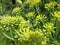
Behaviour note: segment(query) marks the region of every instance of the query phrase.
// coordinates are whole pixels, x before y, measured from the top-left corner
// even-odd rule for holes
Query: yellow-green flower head
[[[17,13],[21,11],[21,8],[19,7],[17,7],[13,9],[12,12],[13,13]]]
[[[1,20],[1,23],[5,24],[9,24],[8,23],[13,21],[17,19],[16,18],[16,17],[7,16]],[[13,22],[13,23],[14,23],[15,22]]]
[[[18,31],[20,33],[18,34],[19,35],[19,39],[18,40],[20,40],[21,39],[22,41],[26,41],[29,40],[30,36],[29,32],[31,31],[28,29],[26,28],[21,29]],[[20,34],[20,35],[19,34]]]
[[[53,31],[54,27],[54,24],[52,23],[46,23],[44,26],[44,28],[48,29],[52,29]]]
[[[8,21],[12,20],[16,20],[16,17],[8,16],[7,16],[4,18],[2,19],[7,21],[10,20]]]
[[[30,12],[26,14],[27,19],[28,18],[33,17],[35,17],[35,16],[34,12]]]
[[[46,18],[48,18],[44,15],[40,14],[41,15],[37,15],[36,20],[39,21],[40,20],[41,21],[45,21]]]
[[[34,6],[40,2],[42,1],[40,0],[27,0],[23,3],[25,4],[29,4],[31,8],[32,7]]]
[[[20,28],[28,28],[26,29],[30,28],[30,26],[28,22],[26,21],[22,21],[19,25]]]
[[[53,1],[55,2],[52,2],[45,4],[45,8],[49,10],[49,9],[54,8],[54,6],[58,5],[57,2]]]
[[[19,20],[23,21],[24,20],[22,16],[17,17],[19,16],[15,17],[11,16],[7,16],[0,21],[2,22],[12,22],[13,21],[14,22]]]
[[[35,42],[32,44],[36,43],[36,41],[40,44],[44,43],[45,45],[47,40],[45,40],[46,38],[42,32],[40,29],[40,31],[38,30],[35,31],[31,31],[30,34],[30,39],[29,37],[30,41],[34,42],[33,41]]]
[[[13,30],[14,30],[18,28],[23,27],[25,26],[26,28],[26,24],[28,25],[24,19],[23,18],[22,16],[15,16],[17,17],[11,16],[8,16],[4,17],[4,18],[0,20],[1,25],[0,26],[1,27],[5,30],[10,30],[8,31]],[[23,25],[19,27],[20,22],[21,23]],[[27,27],[30,28],[28,26]],[[22,23],[22,22],[23,22],[24,23]],[[12,28],[13,28],[13,29],[12,30]],[[1,30],[2,30],[2,29],[1,28]]]
[[[53,16],[56,17],[60,22],[60,11],[55,11]]]
[[[26,14],[27,19],[30,20],[35,18],[35,12],[30,12]]]

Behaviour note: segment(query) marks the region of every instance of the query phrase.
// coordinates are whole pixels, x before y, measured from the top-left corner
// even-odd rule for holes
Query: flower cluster
[[[18,40],[21,42],[22,41],[21,45],[25,44],[26,45],[26,44],[29,45],[38,45],[36,44],[41,45],[45,45],[47,43],[48,39],[46,36],[45,37],[41,30],[32,31],[27,29],[25,30],[21,30],[19,31],[15,30],[17,34],[16,36],[18,36]],[[27,42],[28,42],[28,43],[27,44]]]
[[[23,19],[24,18],[20,16],[19,18],[19,16],[15,17],[9,16],[4,17],[1,21],[0,19],[1,28],[2,26],[1,30],[6,30],[4,31],[13,30],[16,28],[16,29],[19,28],[19,23],[20,25],[21,21],[26,21]]]
[[[27,0],[23,3],[25,4],[29,4],[30,7],[33,7],[34,6],[40,2],[42,1],[40,0]]]
[[[40,14],[36,16],[34,24],[34,27],[41,28],[42,28],[43,24],[46,22],[46,18],[48,18],[44,15]]]
[[[45,22],[47,17],[45,15],[39,14],[41,15],[37,15],[36,18],[37,21],[42,21],[43,22],[44,20]]]
[[[60,22],[60,11],[55,11],[53,16],[56,17]]]
[[[44,29],[45,27],[47,31],[48,30],[50,32],[55,32],[54,29],[55,28],[53,23],[47,23],[43,25]]]
[[[12,14],[18,14],[22,11],[20,7],[17,7],[12,10]]]
[[[35,18],[35,13],[34,12],[30,12],[26,14],[27,19],[31,21],[32,20]]]
[[[53,1],[55,2],[52,2],[45,4],[45,8],[49,10],[52,9],[57,5],[58,5],[57,2]]]

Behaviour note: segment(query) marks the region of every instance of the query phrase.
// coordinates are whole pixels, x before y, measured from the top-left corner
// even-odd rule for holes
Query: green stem
[[[35,7],[38,14],[39,14],[39,6],[36,5]]]
[[[7,38],[14,41],[14,39],[10,37],[5,33],[3,31],[3,35]]]
[[[57,21],[57,17],[56,20],[56,40],[58,38],[59,28],[58,29],[59,26],[59,22]]]

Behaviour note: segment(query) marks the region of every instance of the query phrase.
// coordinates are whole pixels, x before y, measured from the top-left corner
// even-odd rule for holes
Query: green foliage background
[[[60,4],[59,0],[16,0],[14,5],[12,1],[13,0],[0,0],[0,45],[60,45]]]

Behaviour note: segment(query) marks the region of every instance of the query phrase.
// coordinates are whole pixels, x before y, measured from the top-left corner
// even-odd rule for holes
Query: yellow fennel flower
[[[17,7],[13,9],[12,12],[13,13],[19,13],[17,12],[21,11],[21,8]]]
[[[60,18],[60,11],[56,11],[55,13],[54,11],[54,15],[56,18]]]
[[[25,4],[29,4],[30,7],[32,7],[36,5],[40,2],[42,1],[40,0],[27,0],[23,3]]]

